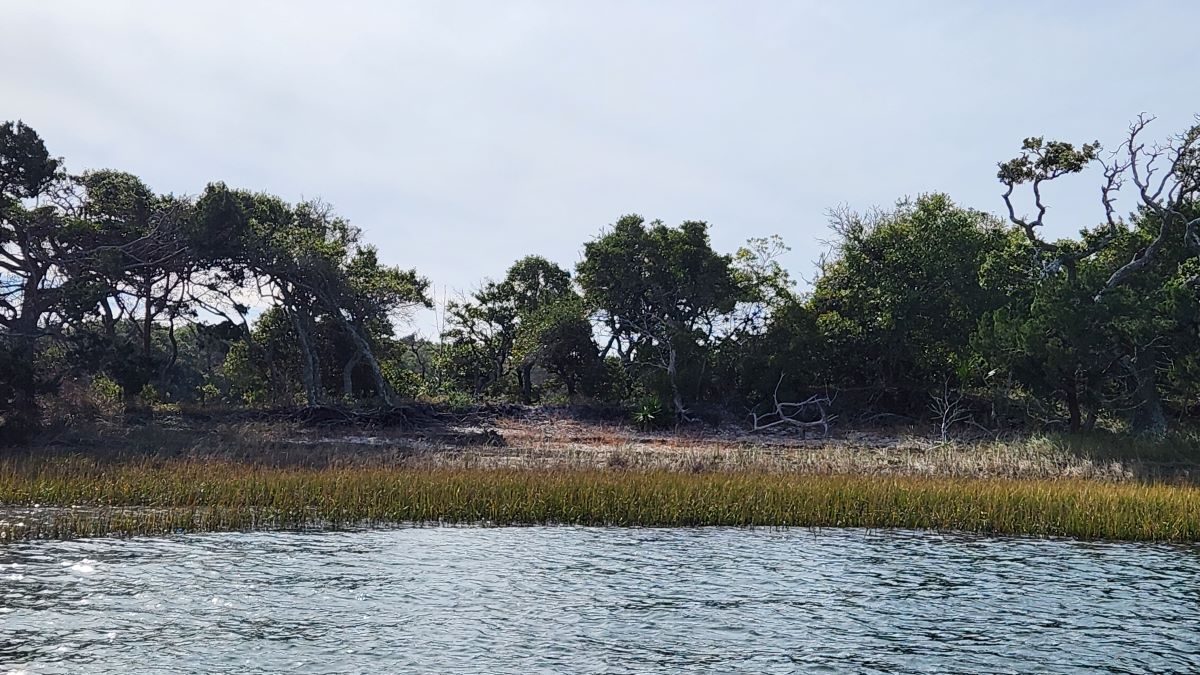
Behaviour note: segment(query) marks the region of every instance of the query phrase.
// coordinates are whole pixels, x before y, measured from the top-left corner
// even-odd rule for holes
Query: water
[[[646,530],[553,527],[500,529],[440,528],[327,533],[210,534],[151,539],[0,544],[0,673],[632,673],[1187,672],[1200,672],[1200,548],[943,536],[926,533],[728,529]]]

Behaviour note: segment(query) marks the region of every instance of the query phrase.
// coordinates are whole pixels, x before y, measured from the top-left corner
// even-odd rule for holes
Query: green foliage
[[[569,397],[573,397],[579,392],[594,394],[599,390],[601,363],[593,337],[593,329],[581,298],[572,292],[528,311],[524,316],[516,335],[514,353],[518,362],[540,366],[554,379],[549,385],[561,386]]]
[[[50,157],[40,136],[21,121],[0,124],[0,168],[0,194],[8,207],[12,203],[8,201],[36,197],[57,177],[62,161]]]
[[[822,379],[846,387],[870,387],[905,400],[917,400],[948,377],[955,377],[956,366],[968,357],[971,337],[982,315],[1001,304],[1004,296],[980,284],[979,270],[990,254],[1004,245],[1006,237],[999,221],[985,214],[956,206],[947,196],[936,194],[901,203],[892,211],[861,215],[843,211],[835,217],[834,227],[839,239],[814,288],[808,306],[820,343]],[[798,329],[813,332],[809,323]]]
[[[1100,161],[1099,146],[1031,138],[998,171],[1009,223],[934,194],[902,201],[889,211],[834,213],[835,240],[810,289],[799,293],[780,258],[788,250],[779,236],[753,238],[731,255],[714,250],[706,222],[686,221],[676,227],[626,214],[585,246],[575,274],[540,256],[527,256],[468,296],[445,306],[445,331],[434,341],[396,335],[395,326],[419,307],[430,307],[429,282],[414,270],[388,264],[357,228],[319,200],[297,203],[212,182],[196,197],[157,194],[137,176],[111,169],[68,175],[33,130],[19,122],[0,124],[0,436],[19,439],[43,423],[40,403],[63,383],[91,382],[106,405],[230,404],[260,406],[346,404],[387,405],[416,397],[461,405],[482,400],[600,402],[622,406],[645,428],[697,421],[717,412],[750,410],[773,398],[798,402],[817,392],[838,392],[838,404],[854,413],[893,412],[925,417],[931,391],[992,401],[987,423],[997,426],[1018,411],[1040,424],[1082,429],[1124,418],[1135,429],[1163,431],[1167,415],[1184,419],[1200,410],[1200,125],[1157,147],[1133,141],[1149,121],[1140,117],[1119,157],[1104,165],[1104,221],[1072,238],[1049,242],[1041,236],[1050,181],[1086,171]],[[1137,188],[1139,207],[1124,220],[1116,214],[1116,195],[1124,180]],[[1164,190],[1146,189],[1148,157],[1158,157]],[[1018,215],[1013,193],[1029,190],[1035,215]]]
[[[629,419],[642,430],[647,431],[668,428],[674,421],[674,416],[668,407],[664,405],[663,401],[654,394],[643,394],[634,402],[629,411]]]
[[[1083,415],[1089,411],[1093,421],[1101,408],[1113,359],[1107,329],[1110,306],[1091,302],[1095,289],[1105,275],[1101,266],[1090,260],[1082,261],[1072,275],[1062,274],[1042,275],[1036,251],[1026,238],[1014,233],[1007,246],[994,252],[983,266],[981,275],[986,286],[1003,292],[1004,305],[984,314],[972,343],[979,357],[980,367],[993,381],[1012,380],[1040,401],[1061,403],[1068,412],[1071,426],[1078,430],[1084,424]]]
[[[523,402],[530,403],[535,397],[535,368],[550,371],[573,394],[593,361],[595,349],[582,305],[572,286],[569,272],[545,259],[537,256],[529,256],[514,263],[500,282],[489,281],[468,300],[449,304],[447,308],[448,328],[441,337],[447,346],[440,361],[456,385],[476,398],[516,391]]]
[[[138,397],[141,404],[149,406],[162,403],[163,399],[161,394],[153,384],[145,384],[139,393]]]
[[[778,234],[763,238],[750,238],[744,247],[738,249],[733,258],[732,269],[740,289],[745,295],[741,300],[744,310],[741,319],[752,332],[760,331],[773,314],[797,300],[794,294],[794,282],[787,270],[782,267],[778,258],[790,250]]]
[[[734,271],[731,256],[718,254],[711,248],[707,223],[688,220],[675,229],[655,220],[647,226],[640,216],[628,215],[619,219],[610,232],[584,245],[584,259],[578,264],[578,281],[589,304],[599,310],[617,335],[655,341],[668,340],[665,334],[701,330],[706,320],[733,311],[737,302],[748,298]]]
[[[273,395],[278,392],[271,384],[272,365],[254,357],[255,347],[248,341],[238,341],[231,345],[222,365],[222,371],[228,382],[229,390],[228,396],[231,402],[256,407],[263,406],[272,402]]]
[[[385,374],[392,389],[398,397],[404,400],[413,400],[428,395],[427,382],[413,371],[406,369],[400,364],[394,361],[388,361],[384,363]]]
[[[119,412],[123,404],[123,398],[121,386],[110,378],[102,374],[92,378],[89,387],[89,393],[91,398],[102,412],[109,415],[113,415]]]
[[[210,382],[207,382],[200,386],[197,392],[200,404],[208,404],[218,400],[221,395],[221,391],[218,386]]]
[[[721,330],[740,303],[757,299],[734,268],[733,258],[713,251],[705,222],[688,221],[673,229],[657,220],[647,225],[641,216],[629,215],[620,218],[610,231],[584,246],[584,258],[576,268],[585,303],[594,310],[608,333],[610,342],[627,369],[657,389],[663,399],[671,401],[672,412],[678,421],[692,421],[691,404],[705,393],[709,350],[732,333]]]
[[[1078,173],[1098,157],[1101,147],[1098,141],[1082,144],[1078,149],[1072,144],[1059,141],[1047,141],[1042,137],[1029,137],[1023,142],[1021,154],[1017,158],[1000,164],[998,176],[1004,184],[1020,184],[1030,182],[1050,180],[1066,174]]]

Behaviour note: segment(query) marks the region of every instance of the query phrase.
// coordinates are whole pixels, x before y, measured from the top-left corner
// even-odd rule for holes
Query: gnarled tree
[[[1099,142],[1075,145],[1036,137],[1025,139],[1020,156],[999,165],[998,178],[1005,187],[1003,195],[1010,220],[1024,232],[1029,242],[1039,251],[1044,273],[1065,272],[1070,280],[1076,280],[1079,261],[1125,254],[1124,260],[1113,259],[1111,270],[1091,295],[1093,303],[1105,303],[1121,289],[1133,287],[1136,279],[1157,273],[1171,276],[1183,258],[1200,257],[1200,215],[1196,207],[1200,189],[1200,123],[1160,143],[1147,143],[1143,135],[1153,118],[1142,115],[1133,123],[1120,147],[1103,159]],[[1066,175],[1079,173],[1096,161],[1102,165],[1104,179],[1100,191],[1105,220],[1100,226],[1084,230],[1080,239],[1049,242],[1041,234],[1048,208],[1044,193],[1047,184]],[[1135,404],[1133,427],[1141,433],[1162,434],[1168,427],[1157,382],[1166,340],[1160,331],[1129,331],[1115,348],[1134,383],[1130,391]],[[1131,185],[1135,194],[1134,225],[1119,216],[1117,201],[1123,188]],[[1018,187],[1028,186],[1035,211],[1033,216],[1018,215],[1013,196]],[[1193,272],[1179,282],[1194,287],[1198,280]]]

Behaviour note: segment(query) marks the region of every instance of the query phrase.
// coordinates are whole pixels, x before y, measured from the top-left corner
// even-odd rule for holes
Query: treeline
[[[393,406],[413,398],[456,404],[491,401],[592,404],[620,410],[647,427],[734,418],[759,428],[819,426],[897,416],[951,426],[1037,425],[1081,430],[1103,423],[1155,434],[1200,408],[1200,125],[1152,146],[1143,139],[1149,119],[1138,119],[1115,153],[1102,157],[1098,143],[1079,146],[1032,137],[998,172],[1006,218],[961,207],[937,193],[864,214],[841,210],[832,216],[833,241],[810,291],[800,292],[778,260],[786,248],[779,236],[752,240],[731,255],[713,250],[705,223],[691,221],[675,226],[625,215],[586,244],[574,271],[533,255],[513,263],[506,275],[441,308],[441,333],[434,341],[395,332],[408,311],[432,305],[428,281],[415,271],[384,265],[356,228],[318,201],[290,204],[276,197],[211,183],[196,197],[156,194],[134,175],[108,170],[69,174],[32,129],[18,122],[0,125],[0,416],[6,438],[24,438],[49,422],[102,408],[135,409],[151,406]],[[1043,236],[1052,182],[1101,164],[1100,221],[1073,238],[1052,241]]]

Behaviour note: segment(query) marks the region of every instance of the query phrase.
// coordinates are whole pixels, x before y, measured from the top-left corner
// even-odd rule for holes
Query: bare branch
[[[773,403],[774,407],[771,411],[761,414],[751,411],[752,431],[757,432],[783,426],[805,430],[812,428],[821,428],[823,436],[828,436],[830,426],[837,416],[828,414],[833,399],[826,395],[816,394],[803,401],[795,402],[780,402],[779,397],[779,388],[785,376],[782,372],[773,392]],[[807,411],[810,418],[815,414],[815,419],[801,419]]]
[[[955,425],[971,420],[972,416],[970,410],[963,402],[963,394],[956,390],[952,391],[948,385],[945,385],[941,394],[932,394],[930,408],[934,415],[934,420],[938,422],[942,442],[947,441],[951,430]]]
[[[1127,170],[1137,190],[1143,209],[1158,219],[1158,230],[1151,242],[1135,251],[1131,259],[1112,273],[1094,299],[1099,302],[1104,295],[1124,283],[1154,262],[1176,231],[1182,229],[1184,246],[1200,254],[1200,218],[1186,219],[1185,212],[1200,193],[1200,164],[1196,161],[1200,152],[1200,124],[1174,137],[1164,144],[1152,146],[1148,151],[1138,137],[1154,118],[1142,115],[1132,124],[1124,146],[1126,157],[1123,163],[1113,165],[1123,172]],[[1164,157],[1168,164],[1156,183],[1152,179],[1160,168],[1154,164]]]

